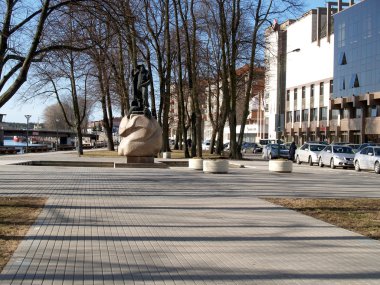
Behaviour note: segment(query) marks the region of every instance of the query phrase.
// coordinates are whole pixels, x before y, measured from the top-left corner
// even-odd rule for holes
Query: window
[[[302,88],[302,97],[304,100],[306,93],[306,88],[304,85]]]
[[[340,90],[345,90],[346,88],[345,79],[343,76],[340,81],[340,87],[339,85]]]
[[[332,147],[330,146],[326,146],[324,150],[324,151],[329,152],[331,153],[332,149]]]
[[[320,109],[320,120],[327,120],[327,107],[323,107],[321,108]]]
[[[290,99],[290,90],[287,90],[286,95],[286,101],[289,101]]]
[[[370,117],[377,117],[379,114],[379,106],[375,105],[372,105],[370,108]]]
[[[333,94],[333,80],[330,80],[329,91],[330,94]]]
[[[340,115],[340,110],[338,109],[332,109],[332,120],[336,120],[339,119]]]
[[[364,148],[364,149],[360,151],[360,154],[364,154],[364,155],[368,154],[369,150],[369,147],[368,147]]]
[[[353,74],[351,78],[350,87],[352,88],[356,88],[360,87],[358,76],[357,74]]]
[[[339,65],[346,65],[347,63],[346,56],[345,52],[341,52],[339,55],[338,62]]]
[[[304,150],[308,149],[309,145],[310,144],[305,144],[299,149]]]
[[[295,115],[294,122],[300,122],[300,110],[296,110],[298,111],[295,111]]]
[[[323,96],[324,94],[324,82],[321,82],[320,85],[320,95]]]
[[[311,84],[310,89],[310,96],[313,97],[314,95],[314,84]]]
[[[302,121],[304,122],[308,122],[309,111],[308,109],[304,109],[303,111],[302,109]]]
[[[349,119],[351,117],[350,114],[350,110],[346,108],[343,110],[343,118],[345,119]]]
[[[294,90],[294,99],[296,102],[297,98],[297,91],[298,91],[296,87]]]
[[[355,111],[355,118],[362,118],[362,108],[356,108]]]
[[[310,110],[310,121],[317,121],[317,108],[314,108]]]
[[[291,123],[292,121],[292,114],[293,112],[292,111],[288,111],[287,114],[287,123]]]

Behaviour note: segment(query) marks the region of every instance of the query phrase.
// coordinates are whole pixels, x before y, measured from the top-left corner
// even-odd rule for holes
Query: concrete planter
[[[227,160],[204,160],[203,163],[203,171],[206,173],[228,173],[229,165],[229,161]]]
[[[196,170],[202,170],[203,168],[203,159],[199,158],[193,158],[189,159],[189,168]]]
[[[275,172],[290,173],[292,172],[293,168],[293,163],[292,161],[280,160],[270,160],[269,163],[269,171]]]
[[[171,157],[171,152],[163,152],[163,158],[166,159],[170,159]]]

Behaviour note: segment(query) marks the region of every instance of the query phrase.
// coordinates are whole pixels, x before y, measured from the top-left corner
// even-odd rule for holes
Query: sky
[[[7,114],[2,121],[9,122],[19,122],[26,123],[26,119],[24,115],[31,115],[30,122],[39,123],[37,122],[43,123],[43,112],[46,107],[55,103],[55,101],[45,101],[35,100],[27,103],[23,103],[20,101],[21,95],[17,94],[0,109],[0,114]],[[305,12],[313,8],[322,6],[323,8],[327,1],[323,0],[305,0]],[[103,117],[99,112],[95,112],[90,119],[95,120],[99,120]]]

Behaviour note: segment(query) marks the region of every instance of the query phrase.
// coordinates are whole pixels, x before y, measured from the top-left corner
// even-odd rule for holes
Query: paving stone
[[[208,175],[185,168],[159,169],[125,169],[22,166],[0,165],[0,196],[32,196],[49,197],[47,204],[8,264],[0,275],[1,284],[102,284],[203,284],[380,284],[380,243],[264,201],[259,196],[308,196],[353,197],[359,194],[357,176],[348,176],[344,178],[347,188],[333,188],[334,182],[344,179],[321,169],[311,175],[296,167],[299,176],[269,174],[261,162],[250,166],[256,167],[254,175],[251,168],[235,168],[227,175]],[[360,189],[360,197],[380,197],[377,180],[371,176]]]

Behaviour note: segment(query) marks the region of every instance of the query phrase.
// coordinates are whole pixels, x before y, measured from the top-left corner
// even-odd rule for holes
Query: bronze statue
[[[132,70],[133,86],[133,100],[131,103],[131,107],[128,115],[135,114],[143,114],[150,119],[152,115],[149,108],[148,95],[148,88],[151,82],[151,77],[149,71],[144,68],[146,67],[142,64],[136,66],[136,68]]]

